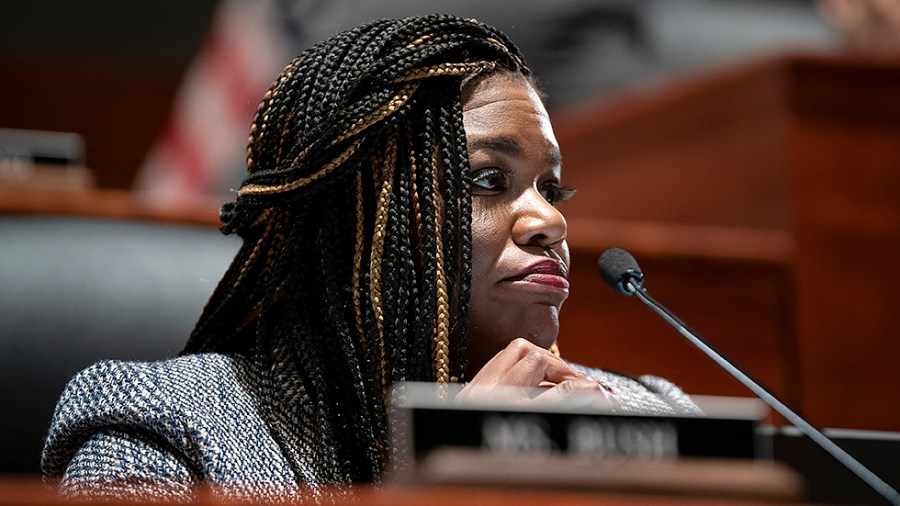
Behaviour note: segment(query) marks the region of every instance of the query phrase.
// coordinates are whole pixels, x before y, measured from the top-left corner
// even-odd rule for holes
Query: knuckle
[[[527,340],[523,338],[519,337],[511,341],[508,346],[508,349],[515,352],[520,356],[524,356],[534,351],[535,346]]]
[[[532,347],[523,355],[521,360],[527,362],[530,366],[535,367],[541,365],[545,361],[545,357],[537,347]]]
[[[567,380],[563,382],[566,386],[567,392],[579,392],[600,391],[600,387],[598,383],[594,381],[587,379],[579,379],[577,380]]]
[[[558,389],[560,393],[565,394],[569,394],[578,390],[575,384],[572,380],[566,380],[557,384],[556,388]]]

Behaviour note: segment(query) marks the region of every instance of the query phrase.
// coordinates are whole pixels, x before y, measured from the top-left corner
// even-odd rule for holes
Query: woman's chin
[[[554,331],[553,332],[543,333],[539,335],[535,335],[530,337],[526,337],[527,340],[540,347],[549,350],[552,345],[556,342],[558,332]]]

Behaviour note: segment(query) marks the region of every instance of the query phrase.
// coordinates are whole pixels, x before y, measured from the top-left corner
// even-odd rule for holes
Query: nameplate
[[[393,446],[403,466],[416,463],[435,450],[448,448],[474,450],[494,455],[547,456],[563,456],[592,460],[663,461],[684,458],[751,459],[767,453],[756,433],[756,427],[765,412],[756,401],[731,401],[724,410],[709,398],[703,398],[703,416],[636,415],[607,408],[585,407],[576,403],[531,403],[473,402],[456,400],[459,386],[441,387],[423,383],[405,383],[398,389],[402,394],[392,400],[391,425]]]

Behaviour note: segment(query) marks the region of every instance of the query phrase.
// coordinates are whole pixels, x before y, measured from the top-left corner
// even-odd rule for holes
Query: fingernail
[[[613,390],[611,386],[600,380],[597,380],[597,382],[601,388],[605,391],[611,396],[615,397],[616,395],[615,391]]]

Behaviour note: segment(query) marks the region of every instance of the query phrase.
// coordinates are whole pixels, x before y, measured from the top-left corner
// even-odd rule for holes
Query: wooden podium
[[[785,55],[582,106],[576,111],[558,111],[551,114],[564,157],[564,178],[580,190],[575,199],[561,207],[568,217],[574,283],[563,314],[560,345],[565,357],[586,364],[637,373],[649,372],[670,378],[690,393],[750,396],[749,392],[639,304],[604,287],[596,272],[596,259],[603,250],[614,245],[631,250],[642,265],[648,290],[748,372],[821,426],[900,431],[900,404],[894,390],[900,386],[900,312],[893,303],[900,295],[900,200],[900,60],[880,61],[841,56]]]

